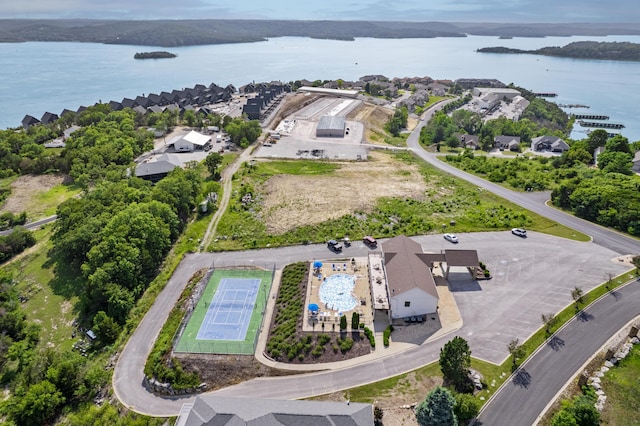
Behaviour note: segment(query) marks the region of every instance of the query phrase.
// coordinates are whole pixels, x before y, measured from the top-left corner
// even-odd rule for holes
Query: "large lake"
[[[241,85],[251,82],[333,79],[355,80],[367,74],[381,74],[388,77],[427,76],[437,79],[480,78],[496,78],[507,84],[511,82],[536,92],[556,92],[559,96],[553,100],[563,104],[587,104],[591,109],[575,111],[609,115],[612,121],[626,126],[622,133],[632,141],[640,140],[640,121],[638,115],[640,100],[640,63],[568,59],[528,55],[477,54],[476,49],[491,46],[504,46],[523,49],[532,49],[548,46],[561,46],[579,40],[640,42],[640,36],[520,38],[505,40],[489,37],[470,36],[465,38],[405,39],[390,40],[365,38],[349,41],[316,40],[305,38],[277,38],[257,43],[184,47],[166,49],[179,55],[176,59],[134,60],[133,53],[161,49],[148,47],[73,43],[36,43],[0,44],[0,56],[6,66],[0,67],[0,128],[17,127],[26,114],[40,118],[44,112],[60,113],[64,108],[75,110],[80,106],[140,95],[190,87],[196,84]],[[585,137],[584,133],[573,132],[575,138]]]

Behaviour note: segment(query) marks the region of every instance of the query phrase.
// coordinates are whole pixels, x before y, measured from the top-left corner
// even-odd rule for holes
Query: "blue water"
[[[0,54],[6,66],[0,67],[0,128],[18,126],[26,113],[40,118],[44,112],[60,113],[64,108],[76,110],[79,106],[170,90],[201,84],[234,85],[238,87],[249,82],[329,79],[355,80],[367,74],[381,74],[388,77],[427,76],[438,79],[477,78],[494,78],[535,91],[557,92],[559,96],[554,101],[565,104],[587,104],[592,108],[580,112],[609,115],[612,121],[627,125],[622,133],[631,140],[640,140],[640,124],[636,118],[640,100],[640,63],[567,59],[527,55],[477,54],[476,49],[489,46],[504,46],[525,49],[563,45],[579,40],[640,42],[640,36],[519,38],[503,40],[492,37],[473,37],[387,40],[364,38],[353,41],[338,41],[288,37],[256,43],[186,47],[166,49],[179,55],[176,59],[133,60],[134,53],[158,48],[75,43],[34,43],[0,44]]]
[[[323,282],[319,290],[319,296],[322,303],[327,309],[342,312],[346,312],[352,310],[358,302],[352,292],[355,285],[355,276],[346,274],[336,274],[327,277]]]

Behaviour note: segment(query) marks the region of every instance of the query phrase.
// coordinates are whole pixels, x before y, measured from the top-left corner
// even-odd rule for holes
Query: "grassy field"
[[[442,232],[442,225],[455,221],[455,232],[470,232],[504,230],[519,227],[581,241],[588,241],[589,237],[519,207],[487,191],[478,191],[475,186],[453,178],[424,163],[409,152],[379,153],[388,157],[387,161],[393,164],[393,174],[409,177],[416,169],[420,174],[419,183],[424,189],[421,196],[383,196],[363,202],[341,216],[320,220],[319,214],[309,209],[321,201],[330,208],[332,203],[341,203],[338,190],[318,195],[328,184],[329,179],[339,178],[339,183],[330,185],[346,186],[350,179],[358,180],[356,189],[351,188],[353,194],[371,193],[381,185],[376,170],[379,164],[371,160],[369,169],[361,168],[357,174],[349,175],[342,172],[348,163],[301,161],[261,161],[252,166],[246,166],[236,175],[229,209],[222,218],[218,228],[218,236],[207,250],[214,251],[238,250],[262,247],[272,247],[322,242],[328,239],[349,236],[353,238],[368,234],[377,238],[388,237],[400,234],[415,235]],[[300,216],[312,219],[315,223],[304,224],[282,232],[270,232],[264,219],[270,212],[262,208],[273,192],[269,186],[275,176],[281,179],[304,177],[307,184],[302,195],[292,191],[285,203],[296,203],[296,210]],[[242,204],[241,197],[250,193],[254,201],[249,205]],[[297,195],[302,197],[299,202],[294,201]],[[287,223],[286,217],[281,217],[282,222]],[[365,167],[368,163],[357,163]]]
[[[50,226],[34,232],[38,242],[36,246],[7,264],[3,268],[13,276],[16,283],[16,288],[21,296],[27,298],[22,306],[27,316],[27,320],[38,324],[41,328],[41,338],[40,345],[44,347],[58,347],[64,349],[70,349],[75,341],[82,336],[73,339],[72,334],[74,330],[73,323],[77,315],[76,304],[78,300],[75,294],[80,283],[58,268],[58,277],[55,273],[55,267],[48,254],[50,247],[49,239],[52,232]]]
[[[612,426],[640,425],[640,386],[638,386],[638,377],[640,377],[640,346],[634,345],[629,355],[616,366],[606,373],[602,380],[602,387],[607,397],[607,402],[601,416],[601,424]]]

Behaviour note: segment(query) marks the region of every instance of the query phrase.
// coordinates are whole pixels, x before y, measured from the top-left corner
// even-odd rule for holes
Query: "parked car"
[[[363,243],[369,247],[372,248],[376,248],[377,246],[377,242],[374,237],[369,236],[365,236],[363,239]]]
[[[327,243],[327,247],[331,250],[335,252],[341,252],[343,247],[342,244],[335,240],[329,240]]]
[[[452,243],[456,244],[458,243],[458,239],[456,235],[455,234],[451,234],[447,233],[449,234],[444,234],[444,239]]]
[[[344,237],[342,240],[344,247],[350,247],[351,245],[351,241],[349,237]]]
[[[525,238],[527,237],[527,231],[521,228],[513,228],[511,231],[513,235],[514,235]]]

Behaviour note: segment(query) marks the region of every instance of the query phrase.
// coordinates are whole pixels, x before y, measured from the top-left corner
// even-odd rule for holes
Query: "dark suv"
[[[329,240],[327,243],[327,247],[331,250],[335,252],[341,252],[343,247],[341,243],[335,240]]]

